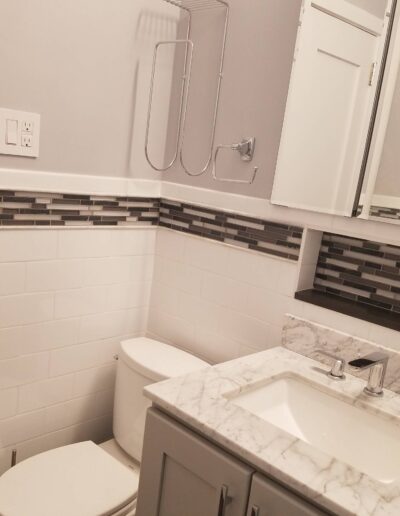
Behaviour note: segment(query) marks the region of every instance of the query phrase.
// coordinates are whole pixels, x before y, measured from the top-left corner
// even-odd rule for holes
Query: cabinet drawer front
[[[303,500],[290,491],[282,487],[259,474],[254,474],[252,483],[248,509],[247,516],[326,516],[329,514],[322,511]]]
[[[198,435],[156,410],[150,408],[147,417],[137,509],[137,516],[243,516],[246,512],[247,503],[253,470]]]

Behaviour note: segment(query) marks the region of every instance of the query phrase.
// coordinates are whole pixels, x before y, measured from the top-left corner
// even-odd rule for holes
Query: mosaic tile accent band
[[[121,197],[56,193],[37,193],[18,191],[0,190],[0,226],[64,226],[91,225],[95,226],[140,225],[158,225],[160,198],[153,198]]]
[[[205,208],[197,205],[162,199],[160,209],[160,226],[182,231],[226,243],[296,261],[299,257],[303,229],[299,227],[286,225],[227,212]]]
[[[370,216],[374,217],[387,218],[394,220],[396,220],[400,222],[400,209],[392,208],[377,206],[371,206],[370,212]]]
[[[303,228],[244,216],[239,214],[210,209],[191,204],[157,198],[150,198],[54,193],[36,193],[20,191],[0,190],[0,227],[21,226],[140,226],[157,225],[260,252],[296,261],[299,257]]]
[[[324,233],[322,241],[314,283],[315,289],[395,313],[400,313],[400,247],[334,234]]]

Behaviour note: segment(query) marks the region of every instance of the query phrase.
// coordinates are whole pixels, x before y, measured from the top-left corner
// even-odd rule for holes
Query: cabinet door
[[[253,477],[247,515],[249,516],[321,516],[329,514],[318,509],[295,495],[295,494],[264,477],[256,473]]]
[[[207,441],[158,411],[150,408],[147,417],[136,516],[245,516],[251,480],[252,470]]]
[[[382,30],[383,20],[367,14],[363,9],[357,9],[345,0],[306,0],[297,43],[297,53],[293,67],[272,196],[272,203],[303,209],[351,216],[359,178],[375,93],[376,81],[371,85],[371,71],[380,49],[380,35],[375,30]]]

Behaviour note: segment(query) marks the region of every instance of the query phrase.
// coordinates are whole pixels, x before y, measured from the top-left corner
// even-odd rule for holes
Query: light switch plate
[[[0,154],[21,156],[28,157],[39,157],[40,128],[40,115],[35,113],[13,110],[5,108],[0,108]],[[11,126],[8,122],[10,120],[17,121],[17,134],[16,143],[6,143],[13,140],[7,132]]]

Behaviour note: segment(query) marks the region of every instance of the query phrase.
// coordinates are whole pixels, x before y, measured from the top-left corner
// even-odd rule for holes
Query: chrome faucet
[[[314,353],[323,355],[330,358],[334,360],[331,370],[327,374],[329,377],[335,380],[345,380],[345,375],[344,373],[346,361],[342,358],[331,353],[321,349],[317,349]]]
[[[370,369],[369,379],[367,385],[364,389],[365,394],[376,397],[383,396],[383,385],[387,368],[389,357],[387,354],[377,351],[378,352],[373,352],[363,357],[350,361],[349,366],[359,371]]]

